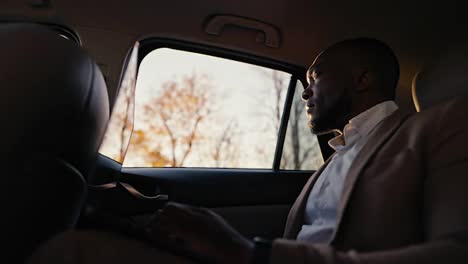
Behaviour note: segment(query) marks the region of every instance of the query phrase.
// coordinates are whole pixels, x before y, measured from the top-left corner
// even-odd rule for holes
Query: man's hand
[[[175,203],[168,203],[159,213],[155,220],[150,226],[149,234],[153,240],[160,244],[163,243],[167,246],[209,259],[216,263],[249,263],[250,261],[253,249],[253,242],[244,237],[235,230],[225,221],[218,215],[207,209],[194,207]]]

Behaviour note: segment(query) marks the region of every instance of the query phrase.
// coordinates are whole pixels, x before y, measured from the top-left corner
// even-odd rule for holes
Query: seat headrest
[[[412,90],[413,101],[418,112],[438,103],[457,97],[464,97],[468,96],[468,43],[459,43],[458,45],[442,50],[437,54],[433,58],[413,79]]]
[[[8,23],[0,25],[0,120],[2,124],[0,131],[0,138],[2,145],[0,152],[0,162],[7,164],[12,161],[33,156],[39,153],[59,158],[68,162],[74,166],[86,177],[95,162],[95,157],[109,118],[109,104],[106,86],[102,75],[98,67],[82,49],[74,42],[62,37],[56,32],[42,25],[22,23]]]

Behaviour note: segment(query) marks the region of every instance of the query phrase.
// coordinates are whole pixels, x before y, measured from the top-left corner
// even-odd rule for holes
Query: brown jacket
[[[374,131],[352,165],[345,180],[343,194],[339,208],[338,227],[330,243],[321,245],[294,241],[302,225],[304,210],[308,195],[313,185],[326,165],[322,166],[309,180],[291,209],[285,229],[284,239],[276,239],[273,244],[271,263],[312,263],[316,264],[363,263],[375,264],[406,263],[468,263],[468,146],[464,141],[468,139],[468,101],[453,100],[420,113],[411,115],[398,111],[385,119],[381,125]]]

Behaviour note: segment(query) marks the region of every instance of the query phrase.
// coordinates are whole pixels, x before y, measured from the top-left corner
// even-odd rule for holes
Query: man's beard
[[[350,112],[351,106],[351,101],[347,95],[342,95],[329,109],[325,109],[325,114],[320,115],[318,118],[309,121],[309,126],[312,133],[317,135],[326,134],[336,130],[337,129],[343,129],[340,126],[340,121]]]

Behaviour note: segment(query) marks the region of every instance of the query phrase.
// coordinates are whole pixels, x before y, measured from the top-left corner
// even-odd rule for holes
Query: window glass
[[[271,168],[273,161],[279,124],[290,74],[231,60],[200,54],[163,48],[149,53],[141,63],[138,74],[135,101],[135,125],[128,151],[123,164],[126,167],[207,167],[230,168]],[[278,94],[272,87],[274,81],[280,82],[282,92]]]
[[[141,63],[136,77],[136,67],[126,71],[105,140],[99,152],[122,163],[124,167],[194,167],[217,168],[272,168],[280,124],[291,74],[284,72],[240,62],[207,55],[165,48],[160,48],[149,53]],[[322,161],[316,138],[309,133],[303,103],[299,100],[302,87],[298,86],[289,124],[281,165],[281,169],[315,169]]]
[[[292,104],[283,151],[280,168],[286,170],[314,170],[320,167],[324,163],[317,138],[317,136],[312,134],[309,128],[305,108],[305,104],[302,100],[301,96],[304,89],[302,83],[298,81],[296,87]]]

